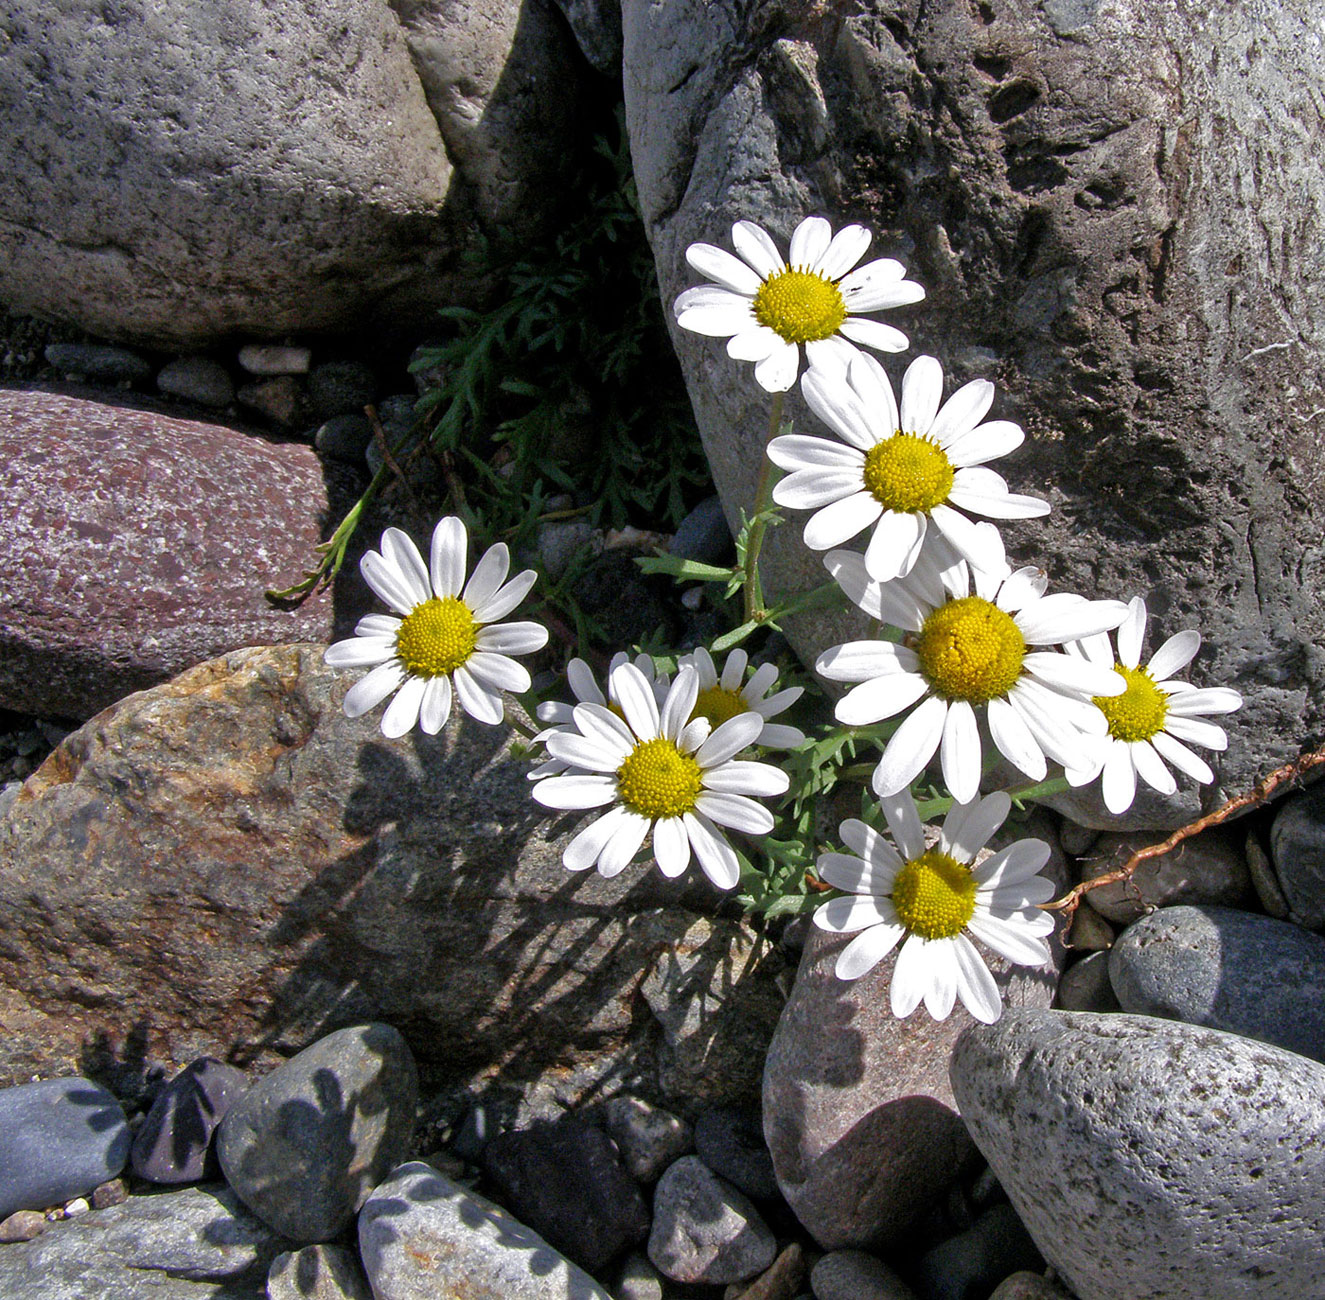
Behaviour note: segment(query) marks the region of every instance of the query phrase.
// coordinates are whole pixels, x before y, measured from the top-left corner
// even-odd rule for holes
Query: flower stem
[[[746,621],[761,621],[766,611],[758,569],[758,561],[767,520],[763,517],[771,502],[771,491],[776,480],[771,471],[772,463],[767,454],[768,444],[777,433],[781,422],[785,393],[779,392],[773,395],[768,429],[761,452],[761,460],[745,557],[744,611]]]

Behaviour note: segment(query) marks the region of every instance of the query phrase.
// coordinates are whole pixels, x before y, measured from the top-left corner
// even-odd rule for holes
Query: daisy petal
[[[629,811],[618,805],[591,822],[576,834],[563,852],[563,865],[571,871],[582,871],[594,866],[603,849],[616,833],[629,815]]]
[[[660,714],[654,693],[643,673],[631,663],[623,663],[610,673],[609,694],[619,705],[629,726],[638,738],[646,741],[660,736]]]
[[[1176,782],[1157,752],[1148,741],[1140,741],[1129,744],[1132,762],[1137,775],[1151,787],[1163,795],[1173,795],[1176,791]]]
[[[911,362],[903,376],[900,409],[900,426],[903,431],[918,434],[926,434],[934,421],[941,402],[943,379],[940,363],[934,357],[923,355]]]
[[[904,788],[893,794],[881,796],[880,805],[891,834],[902,856],[909,861],[921,856],[925,850],[924,830],[909,790]]]
[[[969,382],[954,392],[938,411],[928,431],[930,437],[946,448],[949,441],[969,432],[978,426],[990,409],[995,393],[995,386],[987,380],[978,379]]]
[[[956,805],[950,810],[943,827],[943,837],[950,847],[948,851],[961,862],[970,863],[1007,818],[1011,808],[1011,800],[1005,791],[996,791],[979,800]]]
[[[732,228],[732,241],[737,254],[742,258],[764,279],[784,269],[785,263],[773,239],[760,227],[751,221],[743,220],[735,223]]]
[[[1126,667],[1133,668],[1138,667],[1147,621],[1145,601],[1140,597],[1135,597],[1128,603],[1126,616],[1118,628],[1116,638],[1120,662]]]
[[[686,260],[692,268],[724,288],[748,297],[757,293],[762,283],[760,275],[744,262],[721,248],[703,242],[690,245],[686,252]]]
[[[679,297],[674,308],[677,325],[686,330],[707,337],[731,337],[748,332],[757,323],[750,309],[749,300],[734,297],[730,305],[696,302],[691,296],[698,290],[691,290]]]
[[[705,874],[716,887],[726,890],[734,887],[739,881],[739,864],[735,852],[725,838],[707,818],[696,812],[684,814],[683,819],[694,854]]]
[[[464,666],[480,683],[493,689],[522,693],[530,689],[531,681],[529,672],[523,665],[505,655],[481,651],[477,651],[469,657]]]
[[[452,705],[452,687],[450,678],[445,675],[440,675],[427,681],[420,708],[420,724],[423,731],[428,734],[437,734],[444,727],[450,716]]]
[[[331,644],[324,652],[323,660],[329,667],[371,667],[387,662],[395,656],[396,648],[395,638],[357,636]]]
[[[867,547],[865,561],[868,574],[876,582],[885,583],[909,573],[917,560],[926,536],[926,515],[921,512],[901,512],[885,509],[876,524]]]
[[[1116,745],[1111,748],[1102,772],[1101,789],[1105,804],[1109,811],[1115,815],[1121,814],[1130,807],[1135,797],[1135,771],[1129,749],[1124,745]]]
[[[966,927],[972,935],[1014,964],[1030,966],[1041,966],[1050,960],[1049,946],[1042,940],[1026,932],[1025,925],[1009,920],[1005,920],[977,910]]]
[[[872,788],[879,797],[894,794],[909,786],[930,761],[942,738],[948,705],[944,699],[933,695],[921,703],[904,721],[889,741],[872,778]]]
[[[492,596],[481,602],[471,602],[466,595],[465,600],[477,622],[487,624],[496,622],[515,609],[523,600],[537,580],[537,574],[532,568],[517,574],[497,590]]]
[[[1242,705],[1242,698],[1236,690],[1216,687],[1190,690],[1168,696],[1167,707],[1170,715],[1186,716],[1198,714],[1226,714],[1236,710]]]
[[[999,751],[1018,769],[1033,780],[1043,780],[1047,774],[1046,760],[1030,729],[1019,713],[1004,699],[996,698],[989,701],[986,712],[991,737]]]
[[[860,260],[868,249],[872,236],[869,230],[862,226],[853,224],[845,226],[833,236],[816,269],[825,278],[836,282],[841,280]]]
[[[378,597],[399,614],[407,615],[420,603],[408,582],[398,569],[377,552],[369,550],[360,559],[360,571],[365,581]]]
[[[791,239],[788,263],[791,267],[817,271],[822,259],[831,245],[832,231],[830,223],[822,217],[810,216],[802,220],[794,231]]]
[[[534,785],[531,792],[534,798],[545,807],[566,811],[572,811],[600,807],[613,801],[616,796],[616,781],[613,777],[579,773],[572,773],[541,780]]]
[[[1021,446],[1026,434],[1018,424],[1006,421],[992,421],[954,437],[943,448],[950,462],[957,468],[973,467],[1004,456]]]
[[[816,510],[861,493],[862,471],[860,467],[841,469],[819,468],[794,472],[776,484],[772,495],[775,503],[791,509]]]
[[[754,371],[755,378],[762,388],[771,393],[785,392],[793,386],[799,373],[800,361],[799,349],[796,344],[788,342],[756,365]]]
[[[929,954],[925,950],[925,942],[917,936],[911,934],[901,947],[894,969],[890,989],[890,1009],[895,1017],[902,1019],[910,1015],[921,1002],[929,986],[930,970]]]
[[[415,726],[419,719],[420,708],[427,684],[427,678],[408,676],[385,711],[381,720],[382,734],[389,738],[397,738],[405,735]]]
[[[845,441],[860,452],[867,452],[882,438],[891,437],[895,431],[895,420],[880,422],[881,413],[866,408],[853,385],[857,376],[857,364],[852,362],[849,382],[836,372],[810,369],[802,379],[801,390],[806,403],[817,416]]]
[[[465,578],[468,539],[465,525],[458,517],[448,516],[441,519],[433,530],[430,545],[430,572],[432,593],[442,598],[459,596]]]
[[[463,582],[463,601],[471,610],[486,609],[502,586],[508,576],[510,564],[509,550],[505,543],[499,542],[488,549],[480,559],[468,581],[464,584],[463,553],[460,557],[460,568],[457,575],[446,574],[446,580],[451,589],[444,594],[459,596]],[[435,556],[434,564],[435,572],[439,565]]]
[[[839,546],[873,524],[883,513],[882,507],[871,493],[862,490],[822,508],[806,522],[803,534],[804,543],[813,550],[826,550]]]
[[[628,809],[623,809],[625,814],[616,825],[612,835],[598,856],[598,869],[600,874],[606,878],[614,877],[627,867],[639,851],[650,828],[650,820]]]
[[[754,322],[753,327],[742,329],[741,332],[732,334],[727,345],[728,356],[735,360],[754,362],[761,362],[778,349],[782,348],[784,342],[776,332],[768,327]]]
[[[762,835],[772,831],[774,824],[773,814],[766,808],[746,795],[706,791],[700,791],[695,803],[695,810],[716,824],[750,834]]]
[[[950,702],[945,719],[941,741],[941,766],[945,782],[954,798],[963,803],[972,801],[978,792],[981,773],[981,742],[974,712],[970,704],[963,699]]]
[[[863,472],[864,457],[858,449],[817,437],[805,435],[783,435],[770,440],[766,453],[774,463],[784,470],[818,469],[851,470],[856,472],[858,480]]]
[[[928,684],[919,674],[903,673],[892,673],[874,677],[849,691],[835,706],[834,714],[837,720],[848,726],[868,725],[893,716],[915,703],[928,689]]]
[[[733,717],[724,722],[712,732],[695,753],[695,758],[702,768],[711,768],[727,762],[742,750],[753,744],[763,727],[763,720],[758,714],[751,711]]]
[[[962,933],[953,939],[953,947],[956,958],[957,992],[964,1006],[977,1021],[988,1024],[994,1023],[1000,1018],[1002,1010],[1001,997],[989,969],[969,939]]]
[[[663,875],[673,879],[683,874],[689,864],[691,856],[690,840],[681,817],[659,818],[654,824],[653,835],[653,846],[654,854]]]
[[[1171,709],[1165,723],[1165,731],[1180,740],[1220,752],[1226,749],[1228,745],[1227,735],[1221,727],[1197,718],[1174,716]]]
[[[847,310],[852,313],[868,312],[893,308],[914,304],[925,298],[925,291],[919,283],[903,279],[890,279],[876,273],[873,269],[884,264],[901,267],[890,259],[880,259],[850,273],[839,286]]]
[[[906,935],[906,931],[900,924],[886,925],[880,924],[867,929],[850,942],[839,955],[835,967],[836,977],[843,980],[853,980],[865,974],[889,954]]]
[[[1161,732],[1152,737],[1151,742],[1160,755],[1185,775],[1199,783],[1208,784],[1214,782],[1215,776],[1208,764],[1179,741],[1167,733]]]
[[[905,351],[909,346],[909,338],[904,332],[884,323],[856,316],[848,316],[839,328],[839,332],[847,339],[879,351],[891,353]]]
[[[499,725],[504,716],[504,706],[500,693],[488,686],[469,671],[467,665],[461,665],[452,673],[454,693],[462,709],[474,719],[489,725]]]
[[[433,592],[429,582],[428,573],[418,549],[412,539],[400,529],[388,527],[381,537],[381,552],[386,561],[394,567],[403,579],[417,604],[432,598]]]
[[[392,661],[378,666],[348,689],[342,705],[345,716],[352,718],[359,717],[373,708],[399,687],[407,677],[405,669],[398,662]]]
[[[480,627],[476,640],[476,648],[482,652],[508,654],[527,654],[543,648],[548,643],[548,629],[541,624],[529,621]]]
[[[787,773],[771,764],[750,761],[732,760],[706,770],[702,776],[703,788],[712,791],[765,797],[781,795],[789,789],[789,778]]]

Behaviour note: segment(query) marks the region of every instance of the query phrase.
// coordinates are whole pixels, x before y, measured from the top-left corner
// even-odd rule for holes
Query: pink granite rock
[[[23,712],[85,719],[127,694],[236,647],[332,638],[333,614],[331,594],[323,592],[294,611],[275,608],[263,596],[265,586],[289,584],[307,567],[327,522],[328,502],[323,472],[311,447],[274,442],[226,427],[45,392],[0,390],[0,498],[6,502],[6,522],[0,540],[0,705]]]

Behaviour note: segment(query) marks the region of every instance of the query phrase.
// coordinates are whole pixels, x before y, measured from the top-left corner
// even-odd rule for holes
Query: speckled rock
[[[1317,783],[1311,790],[1298,792],[1286,799],[1276,815],[1271,829],[1271,845],[1275,871],[1292,919],[1314,930],[1325,929],[1325,784]]]
[[[1183,841],[1169,853],[1141,862],[1129,881],[1105,884],[1084,895],[1089,906],[1111,922],[1127,924],[1144,915],[1151,908],[1183,903],[1210,903],[1233,907],[1247,905],[1254,897],[1241,834],[1222,828],[1216,828]],[[1163,838],[1149,833],[1102,833],[1081,863],[1083,881],[1120,868],[1134,852]]]
[[[732,987],[733,948],[749,941],[745,926],[714,913],[726,903],[697,871],[678,883],[641,868],[612,879],[566,872],[560,857],[579,820],[545,813],[528,797],[527,763],[510,756],[511,729],[481,726],[457,712],[442,735],[386,740],[373,718],[347,719],[340,704],[356,674],[326,668],[318,645],[236,651],[123,703],[69,736],[23,787],[0,828],[0,1083],[93,1067],[130,1091],[142,1087],[142,1059],[177,1068],[211,1052],[258,1075],[338,1025],[381,1019],[406,1031],[428,1088],[481,1090],[494,1073],[530,1088],[545,1076],[548,1109],[563,1109],[603,1089],[603,1078],[652,1063],[663,1034],[635,993],[651,965],[683,960],[689,986],[707,990],[693,1030],[714,1061],[737,1060],[745,1021],[722,1008],[781,1000],[762,964],[745,963]],[[736,1090],[718,1073],[705,1084],[715,1103],[742,1101],[759,1063],[746,1061]],[[704,921],[704,944],[682,942]],[[654,994],[666,1016],[666,982]]]
[[[1107,951],[1091,952],[1065,970],[1060,980],[1054,1005],[1062,1009],[1076,1011],[1109,1012],[1121,1009],[1109,976],[1109,955]]]
[[[709,1169],[757,1201],[778,1198],[779,1190],[771,1157],[764,1142],[761,1118],[756,1110],[726,1107],[706,1109],[697,1116],[694,1129],[695,1152]]]
[[[692,240],[728,244],[734,220],[755,220],[785,242],[805,214],[866,223],[875,236],[870,255],[899,257],[929,297],[886,318],[911,336],[907,358],[884,358],[893,378],[918,351],[941,358],[951,388],[979,375],[998,379],[995,418],[1021,421],[1031,437],[998,467],[1018,490],[1048,497],[1050,516],[1008,530],[1011,551],[1052,571],[1055,588],[1094,597],[1146,592],[1162,635],[1195,626],[1205,639],[1194,679],[1239,688],[1248,704],[1228,720],[1232,743],[1217,763],[1228,792],[1243,791],[1325,729],[1325,570],[1317,550],[1325,525],[1325,432],[1314,412],[1325,406],[1325,283],[1290,251],[1325,241],[1325,172],[1316,89],[1325,75],[1317,9],[1268,1],[1213,7],[1202,0],[938,4],[912,0],[772,7],[733,0],[659,0],[623,6],[623,85],[636,179],[665,304],[699,279],[684,259]],[[769,399],[719,341],[676,330],[673,334],[728,522],[752,507]],[[765,590],[805,589],[824,580],[818,557],[801,544],[802,511],[765,543]],[[1139,799],[1122,825],[1178,826],[1221,790],[1187,786],[1177,801]],[[791,621],[790,637],[805,661],[862,627],[834,611]],[[1094,784],[1064,799],[1077,821],[1117,829]],[[794,394],[786,410],[802,434],[820,427]],[[1137,22],[1147,22],[1147,58],[1137,58]]]
[[[20,1210],[40,1210],[87,1193],[122,1171],[128,1157],[131,1137],[124,1112],[112,1093],[83,1077],[41,1080],[0,1090],[0,1219]]]
[[[1319,993],[1325,986],[1325,939],[1293,924],[1252,913],[1212,906],[1163,908],[1129,926],[1109,955],[1109,975],[1123,1011],[1184,1021],[1250,1037],[1325,1062],[1325,1001]]]
[[[367,1280],[354,1252],[338,1246],[315,1245],[279,1255],[272,1262],[267,1281],[267,1300],[373,1300]]]
[[[815,927],[806,943],[797,977],[765,1062],[763,1113],[765,1135],[783,1195],[805,1227],[825,1250],[853,1247],[876,1249],[897,1243],[938,1197],[973,1153],[968,1135],[955,1110],[946,1070],[953,1043],[972,1019],[959,1002],[945,1022],[934,1021],[922,1007],[903,1021],[891,1016],[888,991],[897,956],[891,955],[865,976],[851,983],[837,979],[832,967],[851,936],[831,935]],[[1061,950],[1056,947],[1054,963],[1042,969],[1018,968],[991,956],[990,964],[1007,1006],[1048,1006],[1054,995]],[[1017,829],[1014,838],[1032,833],[1051,842],[1053,834],[1046,821]],[[1064,880],[1068,865],[1057,852],[1047,870]]]
[[[1301,1300],[1322,1295],[1318,1246],[1325,1227],[1325,1067],[1303,1057],[1219,1031],[1146,1017],[1021,1010],[1008,1012],[996,1025],[970,1028],[955,1047],[951,1079],[964,1119],[1043,1255],[1084,1300]]]
[[[829,1251],[814,1266],[811,1273],[811,1282],[816,1300],[917,1300],[916,1293],[896,1274],[874,1255],[855,1249]]]
[[[374,1293],[383,1300],[433,1300],[448,1294],[473,1296],[475,1300],[612,1300],[602,1287],[505,1210],[418,1161],[402,1165],[370,1195],[359,1214],[358,1229],[359,1252]]]
[[[26,712],[85,719],[127,694],[226,651],[246,645],[333,637],[332,592],[312,597],[296,610],[277,609],[264,599],[263,587],[295,581],[312,560],[329,507],[325,474],[310,448],[269,442],[225,427],[55,394],[0,390],[0,494],[8,503],[7,526],[0,535],[0,567],[7,576],[0,593],[0,706]]]
[[[693,1150],[693,1130],[687,1122],[663,1108],[653,1106],[639,1098],[624,1095],[610,1099],[603,1108],[607,1130],[619,1149],[626,1168],[639,1183],[649,1184],[655,1182],[670,1163]]]
[[[326,1036],[253,1085],[228,1112],[217,1131],[216,1150],[227,1182],[252,1211],[286,1237],[297,1242],[325,1242],[343,1231],[371,1191],[406,1154],[414,1127],[419,1084],[413,1058],[401,1034],[386,1024],[344,1028]]]
[[[176,1190],[164,1195],[136,1196],[109,1209],[95,1210],[56,1226],[33,1242],[6,1245],[0,1252],[0,1293],[8,1300],[220,1300],[267,1300],[266,1282],[271,1261],[289,1245],[247,1210],[229,1188],[219,1185]]]
[[[739,1300],[794,1300],[801,1292],[807,1272],[804,1250],[799,1242],[793,1241],[779,1252],[772,1264],[749,1285],[733,1284],[739,1291]]]
[[[751,1280],[770,1266],[777,1255],[775,1238],[751,1201],[742,1193],[716,1176],[696,1156],[685,1156],[667,1169],[655,1190],[653,1223],[648,1242],[648,1257],[667,1278],[686,1283],[723,1284]]]
[[[1061,1287],[1041,1274],[1027,1271],[1019,1271],[1004,1279],[990,1295],[988,1300],[1073,1300],[1069,1293]]]
[[[151,376],[152,366],[143,356],[127,349],[96,344],[74,343],[51,343],[44,350],[44,359],[68,377],[75,377],[91,382],[107,384],[143,382]]]
[[[211,1137],[231,1107],[248,1088],[248,1080],[242,1071],[206,1056],[190,1064],[161,1089],[134,1136],[130,1156],[133,1172],[147,1181],[164,1184],[196,1182],[208,1174],[216,1177],[216,1166],[211,1149]]]
[[[205,357],[182,357],[169,362],[156,375],[156,387],[163,393],[210,407],[225,408],[235,399],[235,388],[229,373],[219,362]]]

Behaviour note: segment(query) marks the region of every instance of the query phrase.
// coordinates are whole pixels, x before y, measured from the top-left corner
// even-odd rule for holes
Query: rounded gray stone
[[[1060,979],[1055,1004],[1059,1009],[1077,1011],[1109,1012],[1121,1009],[1109,977],[1109,955],[1106,950],[1090,953],[1067,969]]]
[[[829,1251],[814,1264],[810,1278],[815,1300],[917,1300],[916,1294],[909,1285],[878,1258],[867,1252],[854,1249]]]
[[[217,1151],[227,1182],[256,1214],[283,1235],[297,1242],[320,1242],[337,1236],[373,1189],[404,1156],[413,1130],[419,1084],[412,1054],[398,1031],[381,1023],[342,1029],[323,1038],[254,1084],[226,1116],[217,1132]]]
[[[917,1281],[927,1300],[966,1300],[970,1297],[985,1294],[1010,1273],[1043,1265],[1043,1260],[1013,1207],[1005,1201],[990,1207],[966,1230],[927,1251],[921,1259],[917,1272]]]
[[[1203,1025],[1275,1045],[1325,1063],[1325,939],[1293,924],[1254,913],[1213,906],[1181,906],[1160,909],[1127,928],[1109,955],[1109,977],[1122,1010]]]
[[[128,1158],[131,1136],[123,1109],[111,1093],[86,1079],[75,1077],[39,1081],[0,1090],[0,1220],[19,1210],[40,1210],[87,1193],[120,1173]]]
[[[204,357],[181,357],[168,363],[157,373],[156,384],[162,393],[216,408],[226,408],[235,398],[235,388],[229,372],[217,361]]]
[[[778,1252],[774,1237],[750,1199],[711,1172],[696,1156],[685,1156],[671,1165],[659,1181],[654,1196],[654,1218],[647,1249],[649,1259],[665,1276],[679,1282],[717,1284],[744,1282],[757,1276],[772,1264]]]
[[[1271,830],[1271,848],[1275,871],[1292,919],[1314,930],[1325,928],[1325,783],[1319,783],[1309,790],[1299,792],[1286,799],[1274,818]]]
[[[266,1283],[266,1300],[373,1300],[367,1280],[354,1252],[338,1246],[312,1245],[277,1256],[272,1262]]]
[[[190,1064],[159,1092],[133,1139],[129,1160],[136,1175],[159,1184],[179,1184],[200,1181],[210,1171],[215,1177],[215,1159],[210,1159],[213,1134],[232,1105],[249,1086],[244,1072],[208,1056]]]
[[[607,1131],[617,1145],[626,1168],[637,1181],[647,1184],[655,1183],[669,1164],[693,1150],[693,1130],[686,1121],[666,1110],[635,1097],[622,1095],[611,1099],[603,1106]]]
[[[359,1254],[375,1295],[392,1300],[435,1300],[444,1295],[471,1296],[478,1300],[612,1300],[588,1274],[556,1252],[543,1239],[509,1213],[419,1161],[400,1165],[365,1201],[358,1219]]]
[[[1041,1274],[1028,1271],[1019,1271],[1005,1278],[989,1296],[989,1300],[1074,1300],[1069,1294],[1054,1282]]]
[[[951,1065],[952,1085],[965,1121],[1042,1254],[1084,1300],[1301,1300],[1322,1295],[1319,1262],[1325,1219],[1325,1067],[1298,1055],[1215,1030],[1140,1016],[1011,1010],[995,1025],[972,1027],[959,1039]]]
[[[93,382],[112,384],[123,382],[132,383],[145,381],[152,373],[151,364],[139,354],[128,349],[97,344],[71,343],[51,343],[44,350],[44,357],[47,362],[67,375],[80,377]]]

